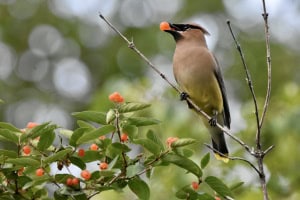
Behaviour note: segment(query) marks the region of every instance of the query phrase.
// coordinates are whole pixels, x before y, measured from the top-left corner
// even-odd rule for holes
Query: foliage
[[[16,150],[9,150],[1,149],[0,165],[1,169],[0,199],[49,199],[48,189],[44,185],[51,184],[54,189],[54,199],[76,199],[80,200],[89,199],[95,195],[104,191],[111,190],[122,191],[126,186],[140,199],[146,200],[150,198],[150,189],[147,183],[147,179],[151,179],[151,171],[158,167],[168,167],[172,164],[195,176],[196,186],[185,185],[175,194],[178,199],[196,199],[203,200],[214,199],[215,193],[219,196],[224,198],[233,197],[231,190],[218,178],[214,176],[205,176],[204,169],[208,166],[210,158],[209,154],[205,155],[198,164],[189,158],[191,153],[187,146],[197,143],[196,139],[184,138],[174,140],[165,145],[153,130],[148,130],[145,138],[140,135],[139,127],[159,124],[158,120],[146,117],[134,117],[135,113],[150,106],[149,104],[123,101],[114,104],[115,106],[106,112],[88,111],[79,112],[72,114],[77,120],[78,128],[74,130],[63,129],[49,122],[38,125],[28,125],[26,129],[20,130],[11,124],[0,122],[0,140],[12,142]],[[56,164],[58,171],[73,165],[82,170],[81,177],[76,177],[69,169],[69,173],[53,173],[52,163]],[[86,164],[95,160],[100,165],[99,170],[90,171]],[[197,187],[201,184],[206,184],[211,188],[211,192],[205,192]],[[60,143],[54,146],[54,141],[56,137],[68,140],[67,144]],[[96,144],[98,148],[94,149],[82,149],[83,144]],[[133,156],[129,157],[128,153],[134,148],[141,150]],[[129,140],[121,139],[122,134],[128,135]]]

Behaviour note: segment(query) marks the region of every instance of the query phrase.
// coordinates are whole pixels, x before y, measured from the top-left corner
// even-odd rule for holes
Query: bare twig
[[[157,73],[171,86],[178,92],[180,93],[181,92],[172,82],[168,80],[166,76],[157,69],[151,61],[136,48],[134,42],[129,40],[116,28],[115,28],[100,12],[99,17],[106,22],[108,26],[114,30],[121,38],[127,42],[129,48],[136,52],[153,70]]]
[[[264,200],[269,200],[269,196],[268,193],[266,180],[264,171],[263,160],[265,153],[269,152],[273,147],[272,146],[266,150],[267,151],[262,152],[261,141],[261,130],[266,114],[269,104],[270,100],[271,88],[271,57],[270,42],[270,38],[268,20],[268,14],[266,8],[265,0],[262,0],[263,8],[263,13],[262,15],[264,20],[265,26],[265,34],[267,61],[267,67],[268,71],[267,78],[268,79],[266,96],[262,113],[260,121],[259,128],[257,132],[256,137],[257,148],[260,153],[262,153],[261,158],[260,156],[257,160],[259,169],[263,176],[260,176],[260,180],[263,192],[264,198]]]
[[[254,102],[256,118],[257,129],[256,134],[256,149],[252,155],[256,157],[258,165],[258,171],[256,167],[255,168],[260,178],[261,185],[263,193],[264,200],[268,200],[269,198],[267,189],[265,173],[264,172],[264,168],[263,164],[264,156],[274,148],[274,145],[270,146],[269,148],[264,151],[262,150],[261,137],[261,131],[262,127],[270,101],[271,87],[271,61],[270,42],[269,37],[270,39],[268,20],[268,14],[266,9],[265,0],[262,0],[263,8],[263,13],[262,15],[264,19],[265,25],[265,39],[266,43],[267,61],[268,74],[267,75],[267,89],[266,96],[262,113],[261,117],[259,118],[257,102],[248,68],[246,64],[243,52],[233,32],[229,21],[227,21],[228,26],[230,30],[232,36],[235,42],[237,49],[239,53],[245,70],[248,83],[252,96]]]
[[[239,160],[245,162],[251,166],[259,175],[260,173],[260,172],[258,168],[252,163],[250,161],[240,157],[232,157],[224,154],[220,152],[216,149],[215,149],[211,146],[208,144],[204,143],[204,145],[213,151],[216,152],[222,156],[223,156],[231,160]]]
[[[252,97],[254,103],[255,111],[256,122],[257,126],[257,131],[258,129],[260,133],[260,125],[259,118],[258,107],[257,100],[253,86],[253,85],[250,73],[248,67],[246,63],[244,54],[242,49],[241,46],[236,38],[236,37],[232,29],[231,24],[229,20],[227,20],[227,24],[231,34],[234,40],[236,47],[238,51],[244,68],[246,75],[246,80],[248,84]]]
[[[271,58],[270,41],[270,37],[268,21],[268,14],[266,8],[265,0],[262,0],[263,6],[263,13],[262,15],[264,19],[265,25],[265,33],[266,49],[266,53],[268,74],[267,79],[268,77],[267,90],[267,91],[264,105],[260,121],[260,128],[262,127],[265,117],[269,104],[270,100],[271,88],[271,69],[272,67],[271,62]],[[259,142],[260,144],[260,135],[257,135],[257,139]]]
[[[115,27],[101,14],[99,14],[100,18],[104,20],[110,28],[111,27],[128,45],[128,47],[138,54],[151,68],[158,74],[172,87],[180,94],[183,92],[170,81],[168,79],[163,73],[159,71],[151,61],[137,49],[133,41],[128,40],[119,30]],[[221,129],[224,133],[234,140],[242,146],[250,153],[252,153],[248,145],[247,145],[241,140],[235,136],[225,127],[224,127],[218,123],[217,122],[216,126]],[[186,101],[192,106],[194,110],[202,115],[209,120],[212,118],[200,108],[188,97],[187,97]]]

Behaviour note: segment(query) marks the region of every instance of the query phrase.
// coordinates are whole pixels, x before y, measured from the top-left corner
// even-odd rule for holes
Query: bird
[[[209,120],[203,116],[201,116],[203,122],[211,136],[213,150],[217,160],[221,160],[226,163],[229,161],[228,154],[229,152],[226,143],[223,131],[216,126],[217,123],[230,129],[231,118],[230,113],[225,86],[220,66],[215,56],[208,48],[205,37],[205,36],[210,34],[206,29],[199,25],[194,23],[186,24],[174,24],[167,22],[163,22],[159,25],[161,30],[172,35],[176,43],[176,45],[173,57],[173,73],[176,81],[183,92],[181,94],[181,100],[186,100],[188,96],[196,105],[212,118]],[[190,104],[189,108],[193,108]]]

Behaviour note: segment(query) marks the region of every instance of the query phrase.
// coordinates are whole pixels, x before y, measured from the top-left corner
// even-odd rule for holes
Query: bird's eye
[[[187,24],[184,28],[185,31],[188,30],[192,29],[192,27],[188,25]]]

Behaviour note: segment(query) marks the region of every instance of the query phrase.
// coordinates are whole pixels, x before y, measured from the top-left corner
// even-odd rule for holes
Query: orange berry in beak
[[[168,22],[164,21],[165,22],[161,22],[160,25],[160,30],[164,31],[167,30],[171,30],[172,29],[169,24]]]

